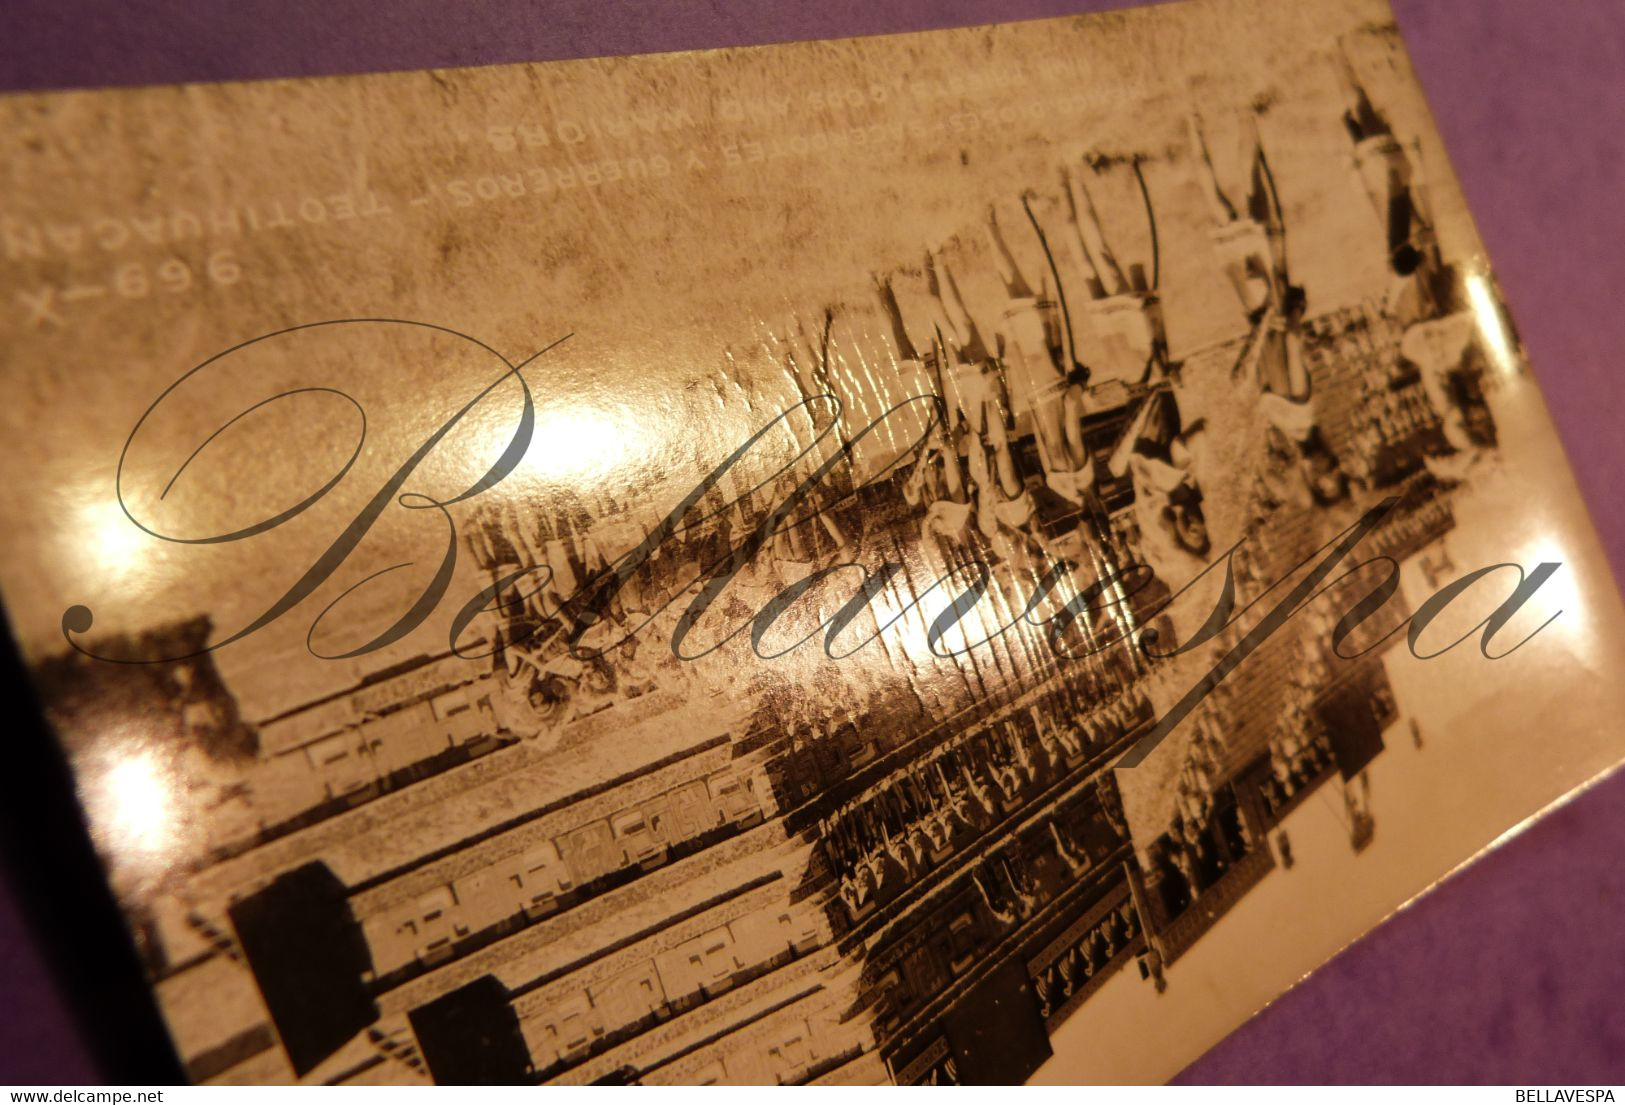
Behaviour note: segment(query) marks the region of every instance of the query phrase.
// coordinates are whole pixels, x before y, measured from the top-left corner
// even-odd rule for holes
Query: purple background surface
[[[1395,917],[1296,987],[1185,1072],[1183,1082],[1625,1083],[1625,776],[1616,776],[1573,801]],[[1625,456],[1625,389],[1618,383],[1614,353],[1625,345],[1625,311],[1615,300],[1625,282],[1625,217],[1618,192],[1625,173],[1625,7],[1617,0],[1394,0],[1396,12],[1617,575],[1625,571],[1625,517],[1613,508]],[[832,0],[766,5],[743,0],[490,2],[461,8],[425,0],[379,5],[363,0],[238,0],[225,4],[164,0],[8,0],[0,14],[0,90],[305,75],[591,56],[917,30],[1119,7],[1106,0]],[[134,1073],[92,1044],[84,1023],[85,986],[30,926],[9,878],[0,889],[0,1083],[87,1083]]]

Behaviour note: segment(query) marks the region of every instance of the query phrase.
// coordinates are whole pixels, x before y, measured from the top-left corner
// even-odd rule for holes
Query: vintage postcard
[[[0,591],[189,1077],[201,1083],[987,1083],[1160,1081],[1442,875],[1620,761],[1625,616],[1395,27],[1382,0],[1191,0],[1132,12],[893,37],[540,65],[0,97],[3,372]]]

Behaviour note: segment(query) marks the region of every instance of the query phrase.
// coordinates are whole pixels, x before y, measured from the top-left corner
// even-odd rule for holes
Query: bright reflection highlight
[[[1512,343],[1504,323],[1500,305],[1485,275],[1475,273],[1468,276],[1465,283],[1470,304],[1480,332],[1497,368],[1506,373],[1514,372]]]
[[[562,482],[601,480],[636,457],[640,437],[647,435],[647,428],[621,408],[580,404],[537,410],[534,441],[528,462],[541,479]]]
[[[123,578],[142,570],[149,556],[149,536],[141,531],[108,495],[104,493],[83,496],[77,524],[68,533],[69,540],[74,541],[82,556],[90,562],[97,574],[104,577]]]
[[[1532,612],[1507,629],[1506,640],[1515,641],[1523,638],[1518,629],[1527,623],[1524,633],[1531,631],[1549,617],[1559,615],[1550,628],[1566,639],[1582,660],[1597,655],[1600,643],[1594,638],[1594,629],[1589,618],[1589,605],[1582,596],[1578,560],[1548,536],[1543,536],[1519,551],[1514,561],[1529,572],[1541,563],[1554,562],[1561,565],[1529,602],[1528,609]]]
[[[177,828],[174,818],[177,800],[171,775],[152,751],[135,751],[119,756],[102,777],[96,816],[119,857],[159,858],[176,840]]]

